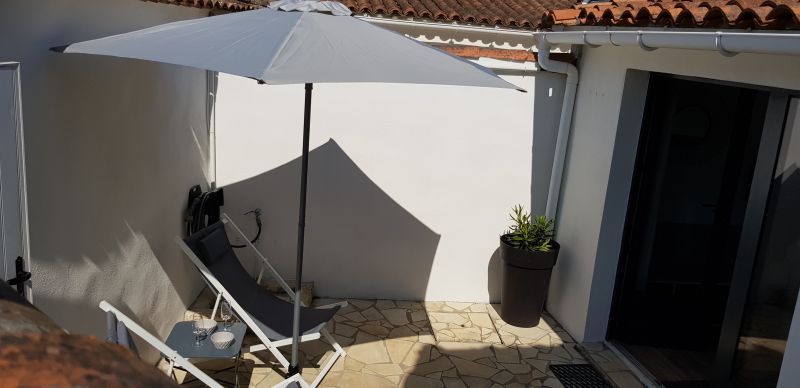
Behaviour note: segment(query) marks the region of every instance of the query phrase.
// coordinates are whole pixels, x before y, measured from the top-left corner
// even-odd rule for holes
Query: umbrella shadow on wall
[[[440,236],[394,200],[368,177],[333,139],[310,152],[309,166],[308,195],[303,280],[314,282],[315,296],[381,299],[424,300],[433,262]],[[259,247],[287,280],[293,278],[296,255],[300,168],[300,157],[263,174],[225,187],[226,206],[224,210],[241,223],[252,223],[240,215],[249,209],[262,208],[264,228]]]

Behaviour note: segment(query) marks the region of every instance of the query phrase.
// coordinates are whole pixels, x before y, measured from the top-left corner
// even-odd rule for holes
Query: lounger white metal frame
[[[217,295],[211,317],[215,317],[220,301],[224,298],[235,312],[254,333],[263,344],[249,347],[249,352],[268,350],[288,372],[289,362],[286,358],[278,349],[283,346],[291,345],[292,337],[275,341],[269,339],[243,307],[239,304],[192,250],[180,237],[176,237],[175,241],[198,269],[211,290]],[[301,386],[313,388],[317,387],[339,357],[345,357],[347,353],[326,329],[322,328],[320,332],[300,336],[300,343],[320,339],[322,335],[331,345],[335,351],[328,361],[324,364],[314,381],[310,385],[301,378],[292,376],[283,383],[295,382]],[[280,285],[293,302],[296,296],[294,292],[269,261],[255,246],[227,214],[223,213],[221,219],[224,224],[230,225],[235,232],[240,235],[248,247],[252,249],[261,262],[262,266],[256,280],[260,284],[265,268]],[[347,306],[347,301],[316,307],[320,309]]]
[[[300,374],[296,374],[289,377],[277,384],[272,387],[275,388],[288,388],[298,386],[302,388],[307,388],[311,387],[301,378]]]
[[[198,368],[187,359],[183,357],[176,351],[154,336],[131,319],[104,300],[99,303],[100,309],[106,312],[110,312],[115,315],[117,320],[122,322],[127,328],[162,353],[170,363],[170,367],[166,374],[170,376],[175,365],[184,369],[206,385],[212,388],[222,388],[224,387]]]

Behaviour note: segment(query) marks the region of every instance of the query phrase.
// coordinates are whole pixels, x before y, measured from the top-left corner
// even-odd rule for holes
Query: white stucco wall
[[[508,225],[508,213],[514,204],[530,205],[534,99],[542,99],[542,105],[559,107],[564,82],[557,76],[545,75],[547,89],[536,91],[533,76],[510,76],[506,79],[530,91],[526,94],[504,90],[438,86],[361,84],[353,85],[315,85],[313,100],[308,215],[304,279],[315,281],[315,293],[323,296],[471,301],[497,300],[496,255],[498,237]],[[249,80],[220,75],[216,115],[218,183],[226,189],[226,209],[253,232],[253,220],[239,215],[255,206],[264,209],[264,236],[258,245],[277,262],[278,269],[288,278],[294,278],[300,152],[302,135],[303,86],[260,86]],[[558,125],[541,114],[541,138],[554,140],[545,133]]]
[[[97,305],[103,298],[132,315],[147,328],[163,336],[199,292],[202,281],[171,239],[181,233],[181,215],[189,185],[205,182],[206,135],[205,72],[164,65],[98,57],[62,55],[47,51],[50,47],[205,14],[202,10],[125,0],[98,0],[42,1],[14,0],[4,2],[0,20],[0,60],[21,61],[22,87],[26,148],[33,294],[34,304],[71,332],[105,336],[105,319]]]
[[[568,331],[580,341],[603,341],[606,332],[622,235],[626,198],[630,181],[613,183],[614,187],[609,187],[613,153],[617,136],[623,87],[627,69],[633,69],[676,74],[796,90],[800,90],[800,57],[741,54],[731,58],[724,57],[715,52],[660,49],[649,53],[633,47],[585,48],[580,65],[581,76],[575,107],[571,140],[569,146],[558,221],[557,237],[562,246],[561,254],[551,285],[548,309]],[[635,152],[637,138],[627,137],[630,147],[618,147],[633,156]],[[604,224],[604,219],[614,219],[613,223]],[[615,193],[611,198],[606,195],[611,192]]]

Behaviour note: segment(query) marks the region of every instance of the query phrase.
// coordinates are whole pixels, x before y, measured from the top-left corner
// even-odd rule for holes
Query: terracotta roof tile
[[[570,26],[583,25],[634,26],[645,27],[661,26],[686,28],[690,27],[711,28],[745,28],[778,30],[793,29],[800,29],[800,0],[671,0],[662,0],[638,1],[618,1],[584,4],[575,4],[569,8],[552,9],[543,16],[540,27],[547,28],[556,25]]]
[[[573,0],[396,0],[339,0],[354,12],[360,14],[422,18],[452,22],[459,22],[494,25],[502,27],[534,29],[539,24],[541,17],[546,11],[546,6],[557,7],[568,7],[573,4]],[[536,54],[527,50],[490,48],[473,46],[436,45],[441,49],[454,55],[470,59],[487,58],[515,61],[537,61]],[[231,12],[245,11],[262,8],[269,4],[270,0],[141,0],[153,2]],[[569,53],[553,53],[552,59],[576,64],[576,58]],[[554,13],[571,19],[576,23],[576,18],[581,11],[577,9],[568,9]]]
[[[339,0],[357,14],[366,14],[372,16],[408,17],[445,22],[456,22],[494,26],[506,28],[535,29],[540,23],[542,16],[551,9],[567,8],[573,5],[576,0]],[[227,11],[240,11],[260,8],[269,4],[269,0],[143,0],[178,5]]]
[[[660,6],[654,5],[639,8],[636,13],[635,18],[637,22],[636,24],[648,24],[654,22],[662,9]]]
[[[235,12],[236,11],[241,11],[250,10],[262,7],[264,4],[268,4],[269,0],[142,0],[153,2],[200,8],[212,9]]]
[[[464,23],[523,29],[549,28],[555,25],[573,26],[581,25],[632,26],[645,27],[649,26],[719,28],[800,29],[800,0],[623,0],[582,4],[572,0],[340,0],[357,14],[366,14],[371,16],[406,17],[436,21]],[[143,0],[193,7],[235,12],[260,8],[268,4],[270,0]]]
[[[557,10],[553,10],[552,13],[556,18],[561,19],[570,19],[577,18],[581,12],[581,10],[577,9],[561,9]]]

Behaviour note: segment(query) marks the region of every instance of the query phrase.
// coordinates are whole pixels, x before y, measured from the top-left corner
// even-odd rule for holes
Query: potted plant
[[[502,262],[501,302],[500,315],[503,320],[512,325],[522,327],[532,327],[538,325],[548,291],[550,277],[561,246],[554,239],[554,221],[544,216],[532,216],[519,205],[513,207],[510,216],[513,222],[506,233],[500,236],[500,257]]]

